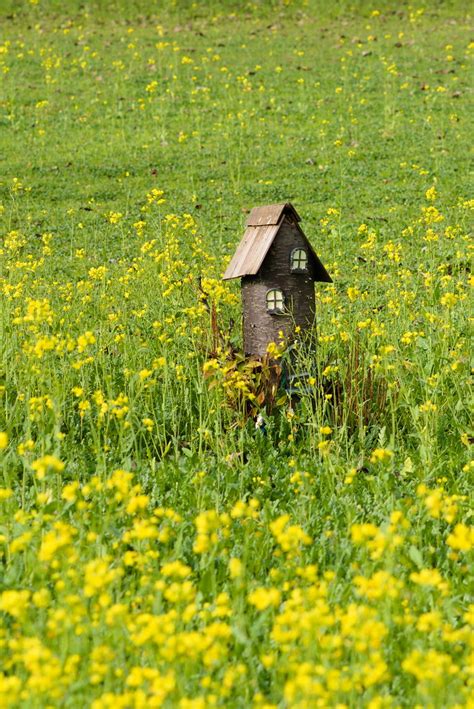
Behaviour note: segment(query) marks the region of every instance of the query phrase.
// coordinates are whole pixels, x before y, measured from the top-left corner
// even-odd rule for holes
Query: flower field
[[[5,0],[0,4],[1,143],[0,212],[0,706],[109,709],[241,707],[260,709],[474,707],[474,641],[471,371],[473,194],[469,177],[472,125],[472,19],[464,2],[411,4],[307,0],[172,2]],[[245,216],[252,207],[286,201],[296,205],[304,230],[334,281],[316,285],[317,349],[277,341],[268,350],[284,373],[272,389],[270,372],[242,358],[240,283],[220,280],[243,233]],[[289,349],[298,374],[291,395],[283,378]]]

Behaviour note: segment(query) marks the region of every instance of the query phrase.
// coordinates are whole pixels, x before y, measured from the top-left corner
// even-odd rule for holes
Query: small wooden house
[[[243,309],[243,337],[245,355],[265,356],[269,342],[279,342],[281,332],[286,340],[291,339],[295,326],[299,326],[303,330],[309,329],[315,321],[315,300],[314,281],[333,282],[299,225],[300,217],[289,202],[253,208],[247,220],[245,233],[235,253],[224,274],[223,279],[241,278]]]

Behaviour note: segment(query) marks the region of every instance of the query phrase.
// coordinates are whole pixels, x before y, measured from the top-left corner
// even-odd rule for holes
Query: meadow
[[[474,707],[473,585],[471,324],[472,194],[472,22],[466,2],[325,2],[318,0],[192,2],[0,0],[0,290],[0,706],[5,707],[90,707],[96,709],[251,707],[258,709]],[[243,233],[246,215],[252,206],[291,201],[301,216],[304,230],[334,281],[317,285],[317,349],[291,344],[300,373],[298,401],[281,386],[269,407],[265,375],[242,357],[240,287],[220,279]],[[271,352],[284,364],[287,350],[278,342]]]

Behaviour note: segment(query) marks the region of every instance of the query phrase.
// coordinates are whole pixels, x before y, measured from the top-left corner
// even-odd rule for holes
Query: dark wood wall
[[[242,278],[243,324],[244,354],[262,356],[266,353],[268,342],[279,342],[279,334],[282,330],[286,339],[292,338],[295,325],[299,325],[303,329],[311,328],[315,320],[314,267],[312,256],[298,227],[287,218],[285,218],[257,276],[246,276]],[[267,311],[266,302],[266,292],[272,288],[279,288],[283,290],[290,314],[272,314]],[[304,247],[308,254],[309,264],[307,273],[290,273],[290,252],[297,247]]]

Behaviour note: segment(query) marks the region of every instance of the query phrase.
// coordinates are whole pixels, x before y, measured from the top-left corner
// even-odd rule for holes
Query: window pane
[[[291,269],[305,270],[307,267],[308,258],[305,250],[301,248],[297,248],[292,251],[291,258]]]
[[[279,311],[284,309],[284,295],[282,290],[276,289],[272,289],[267,292],[266,296],[267,308],[270,311]]]

